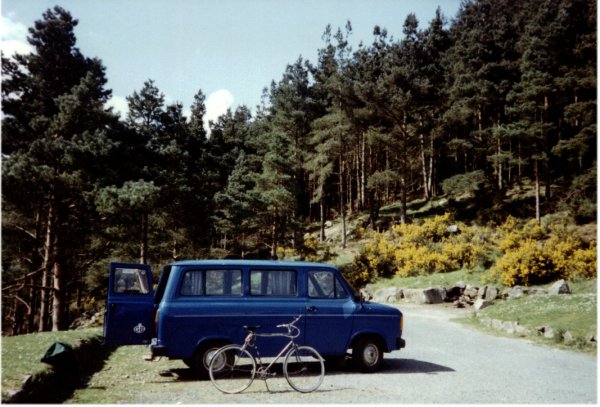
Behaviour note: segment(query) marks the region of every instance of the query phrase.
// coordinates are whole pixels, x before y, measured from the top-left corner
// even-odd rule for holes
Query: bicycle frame
[[[250,332],[247,336],[244,343],[242,347],[243,350],[247,350],[248,348],[252,348],[256,350],[256,357],[262,370],[257,370],[261,378],[266,376],[266,372],[270,370],[277,361],[289,351],[293,348],[298,346],[293,340],[299,335],[290,336],[290,334],[276,333],[270,333],[258,334],[254,332]],[[290,340],[265,368],[263,365],[258,346],[255,343],[255,337],[289,337]],[[299,329],[292,324],[288,324],[293,327]]]

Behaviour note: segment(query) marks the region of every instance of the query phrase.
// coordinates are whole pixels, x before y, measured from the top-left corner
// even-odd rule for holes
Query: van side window
[[[148,283],[147,271],[143,269],[125,268],[116,268],[114,274],[114,283],[113,292],[119,294],[147,294],[151,291]]]
[[[275,296],[297,296],[297,279],[296,272],[292,270],[251,270],[250,275],[250,295]]]
[[[242,294],[242,275],[241,270],[190,270],[184,274],[180,291],[180,295],[185,296],[234,296]]]
[[[344,299],[348,298],[348,294],[343,286],[332,272],[324,271],[310,271],[308,275],[308,295],[312,298],[321,298]]]

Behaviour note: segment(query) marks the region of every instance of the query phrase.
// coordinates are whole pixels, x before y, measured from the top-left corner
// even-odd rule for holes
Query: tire
[[[238,345],[228,345],[217,351],[212,357],[209,367],[209,376],[214,386],[223,393],[231,394],[241,392],[250,386],[254,379],[256,372],[256,364],[254,359],[249,352]]]
[[[322,383],[325,373],[324,361],[320,354],[314,348],[307,346],[300,346],[291,349],[287,354],[284,361],[283,370],[285,377],[292,388],[299,392],[306,393],[316,390]]]
[[[211,343],[202,345],[197,349],[192,358],[183,360],[185,364],[193,369],[200,377],[200,378],[205,380],[209,379],[209,368],[210,362],[213,356],[220,348],[227,343],[221,343],[215,342]]]
[[[383,363],[383,349],[380,342],[376,339],[372,338],[364,338],[359,340],[353,348],[352,357],[353,361],[360,371],[368,373],[374,372],[380,369]]]

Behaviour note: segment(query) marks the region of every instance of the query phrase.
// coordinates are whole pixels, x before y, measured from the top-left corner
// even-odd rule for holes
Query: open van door
[[[154,335],[154,306],[153,301],[154,295],[153,290],[151,270],[150,266],[141,264],[111,263],[109,269],[109,285],[104,327],[105,344],[110,345],[121,345],[144,344],[149,343]]]

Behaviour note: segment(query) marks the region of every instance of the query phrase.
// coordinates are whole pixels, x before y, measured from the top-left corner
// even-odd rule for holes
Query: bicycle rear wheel
[[[291,349],[287,354],[284,361],[283,370],[286,378],[291,387],[300,392],[307,393],[316,390],[321,384],[325,375],[325,371],[323,359],[319,353],[313,348],[309,346],[299,346]]]
[[[238,345],[228,345],[218,350],[212,357],[209,367],[209,375],[212,382],[215,387],[224,393],[232,394],[241,392],[250,386],[254,379],[256,371],[256,364],[254,358],[249,352]]]

